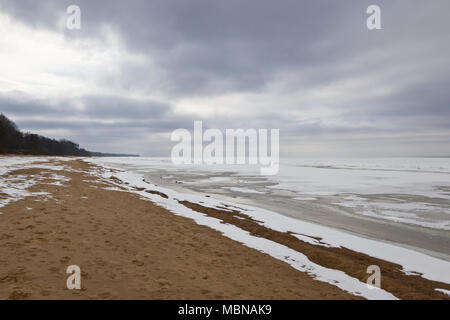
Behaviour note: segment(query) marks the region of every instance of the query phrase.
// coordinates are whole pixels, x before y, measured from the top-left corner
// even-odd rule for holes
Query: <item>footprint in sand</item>
[[[15,289],[10,293],[9,298],[9,299],[14,300],[21,300],[29,298],[32,295],[28,292],[24,291],[20,289]]]
[[[142,267],[140,266],[144,266],[144,262],[138,260],[134,260],[131,262],[137,266]]]
[[[60,261],[62,263],[66,263],[70,261],[70,257],[69,256],[65,256],[61,258]]]

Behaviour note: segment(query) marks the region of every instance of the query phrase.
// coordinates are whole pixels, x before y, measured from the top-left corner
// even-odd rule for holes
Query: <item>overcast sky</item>
[[[0,111],[17,123],[22,130],[35,132],[55,138],[69,138],[91,151],[137,153],[147,156],[170,156],[170,133],[177,128],[192,129],[194,120],[203,120],[204,126],[210,128],[280,128],[281,156],[450,156],[450,1],[374,0],[369,1],[299,0],[186,0],[70,1],[0,0]],[[381,6],[382,30],[368,30],[366,9],[371,3]],[[76,3],[81,9],[81,30],[68,30],[66,7]]]

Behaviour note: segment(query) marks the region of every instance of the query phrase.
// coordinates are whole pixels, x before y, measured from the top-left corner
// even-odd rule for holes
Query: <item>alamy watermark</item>
[[[224,132],[218,129],[208,129],[204,130],[202,121],[194,121],[194,130],[192,135],[188,129],[177,129],[172,132],[171,140],[179,143],[172,148],[171,157],[173,164],[228,164],[226,165],[240,164],[259,165],[261,175],[274,175],[278,173],[279,167],[279,129],[226,129]]]
[[[79,6],[75,5],[71,5],[67,7],[66,12],[68,16],[66,21],[66,25],[67,29],[72,30],[80,30],[81,28],[81,10]]]
[[[381,270],[379,266],[377,265],[371,265],[367,267],[367,273],[370,274],[366,282],[368,288],[371,289],[380,289],[381,287]]]
[[[81,270],[79,266],[75,265],[71,265],[67,267],[66,273],[71,275],[67,278],[66,285],[69,290],[73,290],[75,289],[80,290],[81,288]]]
[[[377,5],[371,5],[367,8],[366,12],[369,16],[366,21],[367,28],[370,30],[380,30],[381,28],[381,10],[379,6]]]
[[[369,30],[381,30],[381,9],[379,5],[372,4],[367,7],[366,12],[369,15],[366,21],[366,25]],[[67,7],[66,12],[68,16],[66,22],[66,27],[70,30],[77,30],[81,29],[81,8],[77,5],[71,5]]]

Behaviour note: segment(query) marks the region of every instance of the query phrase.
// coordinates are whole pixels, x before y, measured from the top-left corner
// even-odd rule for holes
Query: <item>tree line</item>
[[[45,137],[37,134],[29,133],[24,133],[20,131],[15,123],[2,114],[0,114],[0,154],[13,154],[36,155],[63,156],[92,156],[91,152],[88,151],[79,147],[79,145],[71,141],[65,139],[57,140]]]

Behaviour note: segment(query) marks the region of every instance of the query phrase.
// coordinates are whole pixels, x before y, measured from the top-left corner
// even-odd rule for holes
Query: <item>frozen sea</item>
[[[207,194],[215,198],[261,207],[296,219],[313,222],[365,237],[398,244],[450,261],[450,158],[391,158],[351,159],[281,159],[279,174],[272,176],[261,176],[259,166],[241,165],[174,165],[169,158],[103,158],[97,159],[104,164],[143,174],[149,182],[187,193]]]

